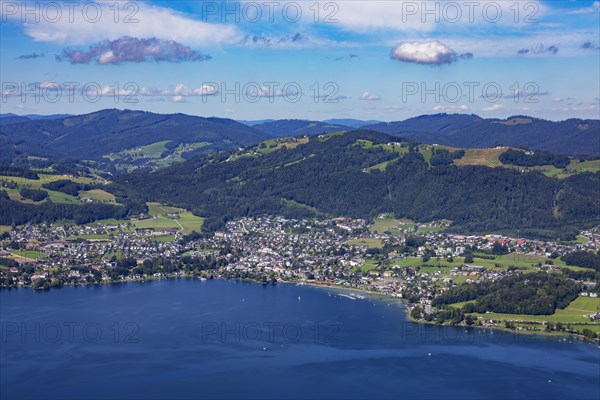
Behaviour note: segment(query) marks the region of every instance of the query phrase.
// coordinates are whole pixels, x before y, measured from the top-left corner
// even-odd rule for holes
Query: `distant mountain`
[[[0,126],[16,123],[30,121],[30,119],[24,116],[21,116],[13,114],[0,114]]]
[[[43,115],[33,114],[23,115],[19,115],[11,113],[7,113],[5,114],[0,114],[0,126],[14,123],[30,121],[31,120],[36,120],[43,119],[47,120],[56,119],[66,118],[72,116],[69,114],[63,114]]]
[[[444,145],[465,148],[475,148],[492,147],[496,145],[517,146],[554,152],[554,153],[600,155],[600,120],[592,120],[570,119],[565,121],[555,122],[524,116],[516,116],[505,119],[484,119],[475,115],[451,114],[438,114],[434,115],[425,115],[401,121],[369,125],[364,128],[400,136],[424,143]]]
[[[237,120],[237,122],[239,122],[248,126],[253,126],[265,123],[273,122],[276,120],[272,119],[266,119],[262,120]]]
[[[254,125],[253,128],[272,136],[277,137],[318,134],[353,130],[349,126],[337,125],[324,122],[304,120],[288,119],[290,120],[280,120]]]
[[[361,128],[365,126],[370,125],[381,123],[383,121],[373,120],[368,120],[348,119],[328,119],[321,122],[335,125],[339,125],[346,126],[354,128]]]
[[[184,143],[206,143],[205,150],[213,150],[233,147],[261,141],[270,137],[266,134],[230,119],[196,117],[182,114],[163,115],[139,111],[109,109],[89,114],[56,119],[39,119],[3,125],[0,130],[0,146],[3,147],[2,157],[13,157],[18,154],[57,158],[66,157],[76,160],[89,159],[98,159],[108,154],[139,147],[162,141],[169,141],[171,147]],[[6,159],[1,160],[6,165]]]

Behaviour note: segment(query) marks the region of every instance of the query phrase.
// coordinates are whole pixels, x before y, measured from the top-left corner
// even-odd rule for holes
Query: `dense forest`
[[[19,193],[23,198],[33,200],[31,201],[37,202],[41,201],[47,198],[49,196],[48,195],[47,191],[43,190],[27,188],[20,188]]]
[[[535,166],[552,165],[557,168],[562,169],[566,167],[570,162],[570,157],[543,151],[528,152],[510,149],[500,154],[499,159],[502,163],[529,167]]]
[[[459,302],[475,300],[475,302],[466,304],[462,310],[467,313],[476,312],[480,313],[491,312],[513,314],[542,315],[552,315],[557,308],[564,308],[577,297],[581,289],[578,283],[559,275],[540,272],[531,274],[516,275],[496,281],[484,281],[480,283],[460,285],[451,289],[434,300],[432,304],[436,306],[440,306]]]
[[[393,212],[396,216],[421,221],[448,219],[453,221],[452,229],[471,232],[518,230],[525,235],[569,239],[574,238],[578,228],[600,223],[600,174],[581,174],[562,180],[547,177],[538,172],[522,173],[518,170],[480,166],[430,165],[413,144],[408,154],[403,155],[384,149],[385,144],[398,138],[371,131],[355,131],[325,138],[311,136],[309,142],[291,149],[284,147],[272,152],[258,156],[249,148],[246,156],[232,158],[233,152],[224,152],[211,156],[206,155],[148,174],[132,174],[120,178],[115,186],[121,190],[141,194],[144,198],[186,208],[201,216],[208,217],[204,228],[217,230],[228,219],[248,215],[277,214],[289,217],[340,216],[371,218],[383,212]],[[439,158],[449,158],[453,155],[440,152]],[[387,162],[385,169],[370,168]]]
[[[43,184],[42,187],[50,190],[57,191],[74,196],[78,195],[80,191],[84,191],[91,190],[93,186],[86,184],[80,183],[69,180],[59,180]]]
[[[600,271],[600,252],[596,253],[584,251],[579,251],[571,253],[562,256],[560,259],[569,265],[585,268],[595,269],[596,271]]]

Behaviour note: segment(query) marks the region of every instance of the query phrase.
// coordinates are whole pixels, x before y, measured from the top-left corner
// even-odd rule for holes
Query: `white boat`
[[[338,294],[338,296],[346,298],[353,300],[357,300],[357,298],[351,295],[343,294]]]

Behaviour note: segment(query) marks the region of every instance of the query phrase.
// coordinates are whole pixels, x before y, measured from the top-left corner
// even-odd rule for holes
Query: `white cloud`
[[[371,101],[376,101],[381,100],[381,96],[366,91],[362,93],[359,98],[360,100]]]
[[[448,112],[448,111],[452,112],[465,111],[470,109],[467,105],[463,105],[455,106],[454,105],[450,106],[440,106],[442,105],[433,107],[433,111],[444,112]]]
[[[170,99],[174,102],[177,103],[184,103],[188,101],[182,96],[174,96]]]
[[[168,8],[151,5],[139,2],[103,2],[89,3],[95,5],[87,8],[87,13],[83,11],[86,3],[75,3],[73,12],[69,13],[68,7],[61,2],[62,15],[54,21],[47,18],[40,18],[39,23],[28,20],[22,24],[26,34],[32,37],[35,41],[74,45],[79,45],[93,43],[101,39],[115,40],[124,36],[140,38],[154,38],[166,40],[174,40],[181,43],[200,46],[234,43],[240,40],[243,36],[236,27],[231,25],[206,23],[196,20],[184,14]],[[20,21],[23,10],[8,14],[2,6],[3,12],[2,19]],[[119,7],[119,17],[115,19],[115,12],[114,7],[117,3]],[[18,7],[25,7],[25,3],[13,3]],[[135,5],[136,9],[131,8],[131,4]],[[27,7],[33,7],[29,3]],[[130,20],[126,18],[131,15]]]
[[[495,112],[504,109],[504,106],[500,104],[493,104],[492,106],[486,107],[481,110],[484,112]]]
[[[144,87],[140,88],[137,94],[150,97],[165,97],[180,98],[200,96],[211,96],[218,93],[218,88],[210,85],[202,85],[196,88],[192,88],[180,83],[171,88],[167,89],[152,87]]]
[[[561,14],[570,14],[574,15],[585,14],[594,14],[600,12],[600,1],[594,1],[591,6],[587,7],[580,8],[572,10],[556,10]]]
[[[392,59],[404,62],[435,65],[450,64],[455,62],[462,58],[472,58],[472,53],[457,54],[454,50],[437,40],[426,40],[428,41],[401,42],[393,49],[390,55]]]

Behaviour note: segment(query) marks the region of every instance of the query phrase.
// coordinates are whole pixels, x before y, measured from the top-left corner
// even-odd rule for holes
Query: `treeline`
[[[79,224],[89,223],[98,220],[112,218],[118,219],[125,218],[134,214],[147,211],[147,208],[144,201],[137,198],[130,198],[122,197],[118,200],[123,206],[99,203],[77,204],[56,204],[48,200],[40,205],[26,204],[11,200],[6,191],[0,191],[0,225],[7,225],[11,226],[16,225],[54,222],[60,220],[69,220]]]
[[[463,284],[452,289],[433,300],[432,306],[441,306],[459,302],[476,300],[474,303],[467,303],[463,308],[464,313],[481,313],[490,312],[512,314],[543,315],[552,315],[557,308],[563,309],[578,296],[581,289],[580,285],[573,281],[558,275],[540,272],[532,274],[516,275],[492,282],[488,281],[474,284]]]
[[[10,167],[2,167],[0,170],[0,175],[19,177],[34,180],[39,180],[39,177],[37,173],[26,168]]]
[[[563,261],[568,265],[576,266],[584,268],[589,268],[600,272],[600,251],[596,253],[584,251],[577,251],[575,252],[569,253],[562,256],[561,259]]]
[[[202,260],[197,258],[186,256],[180,258],[160,257],[145,260],[139,265],[134,258],[125,258],[117,260],[115,267],[107,269],[108,274],[112,279],[116,279],[120,276],[126,277],[136,275],[150,275],[157,273],[169,274],[181,271],[193,272],[197,273],[207,270],[214,270],[223,266],[225,262],[212,259]]]
[[[445,149],[437,149],[433,148],[433,153],[430,159],[430,165],[433,166],[449,165],[453,164],[454,160],[462,158],[465,154],[465,150],[459,150],[451,152]]]
[[[38,202],[43,200],[47,198],[48,194],[45,190],[26,188],[27,187],[19,189],[19,193],[23,198],[32,200],[33,201]]]
[[[93,186],[86,184],[80,183],[69,180],[59,180],[43,184],[42,187],[50,190],[57,191],[73,196],[77,196],[79,193],[79,191],[84,191],[91,190]]]
[[[534,166],[551,165],[555,166],[556,168],[563,169],[571,162],[568,156],[556,154],[544,151],[536,151],[531,154],[527,154],[526,152],[517,150],[510,149],[500,154],[499,159],[502,163],[507,164],[530,167]]]
[[[386,135],[368,131],[355,131],[321,140],[311,136],[309,143],[291,149],[283,148],[265,155],[227,161],[233,153],[225,152],[212,156],[203,156],[148,174],[133,174],[119,178],[117,185],[121,190],[141,194],[146,200],[158,201],[189,209],[197,215],[208,217],[203,226],[208,229],[220,229],[227,220],[238,217],[268,214],[297,218],[323,215],[356,217],[370,219],[381,213],[394,213],[397,218],[408,218],[421,222],[442,219],[453,220],[451,229],[467,232],[502,231],[542,232],[553,238],[574,239],[578,228],[600,223],[600,174],[579,174],[563,180],[554,179],[537,172],[522,173],[512,169],[490,168],[481,166],[429,165],[421,154],[413,150],[398,159],[398,154],[378,147],[357,146],[357,139],[368,140],[375,145],[397,140]],[[388,161],[387,167],[382,171],[370,167]]]

